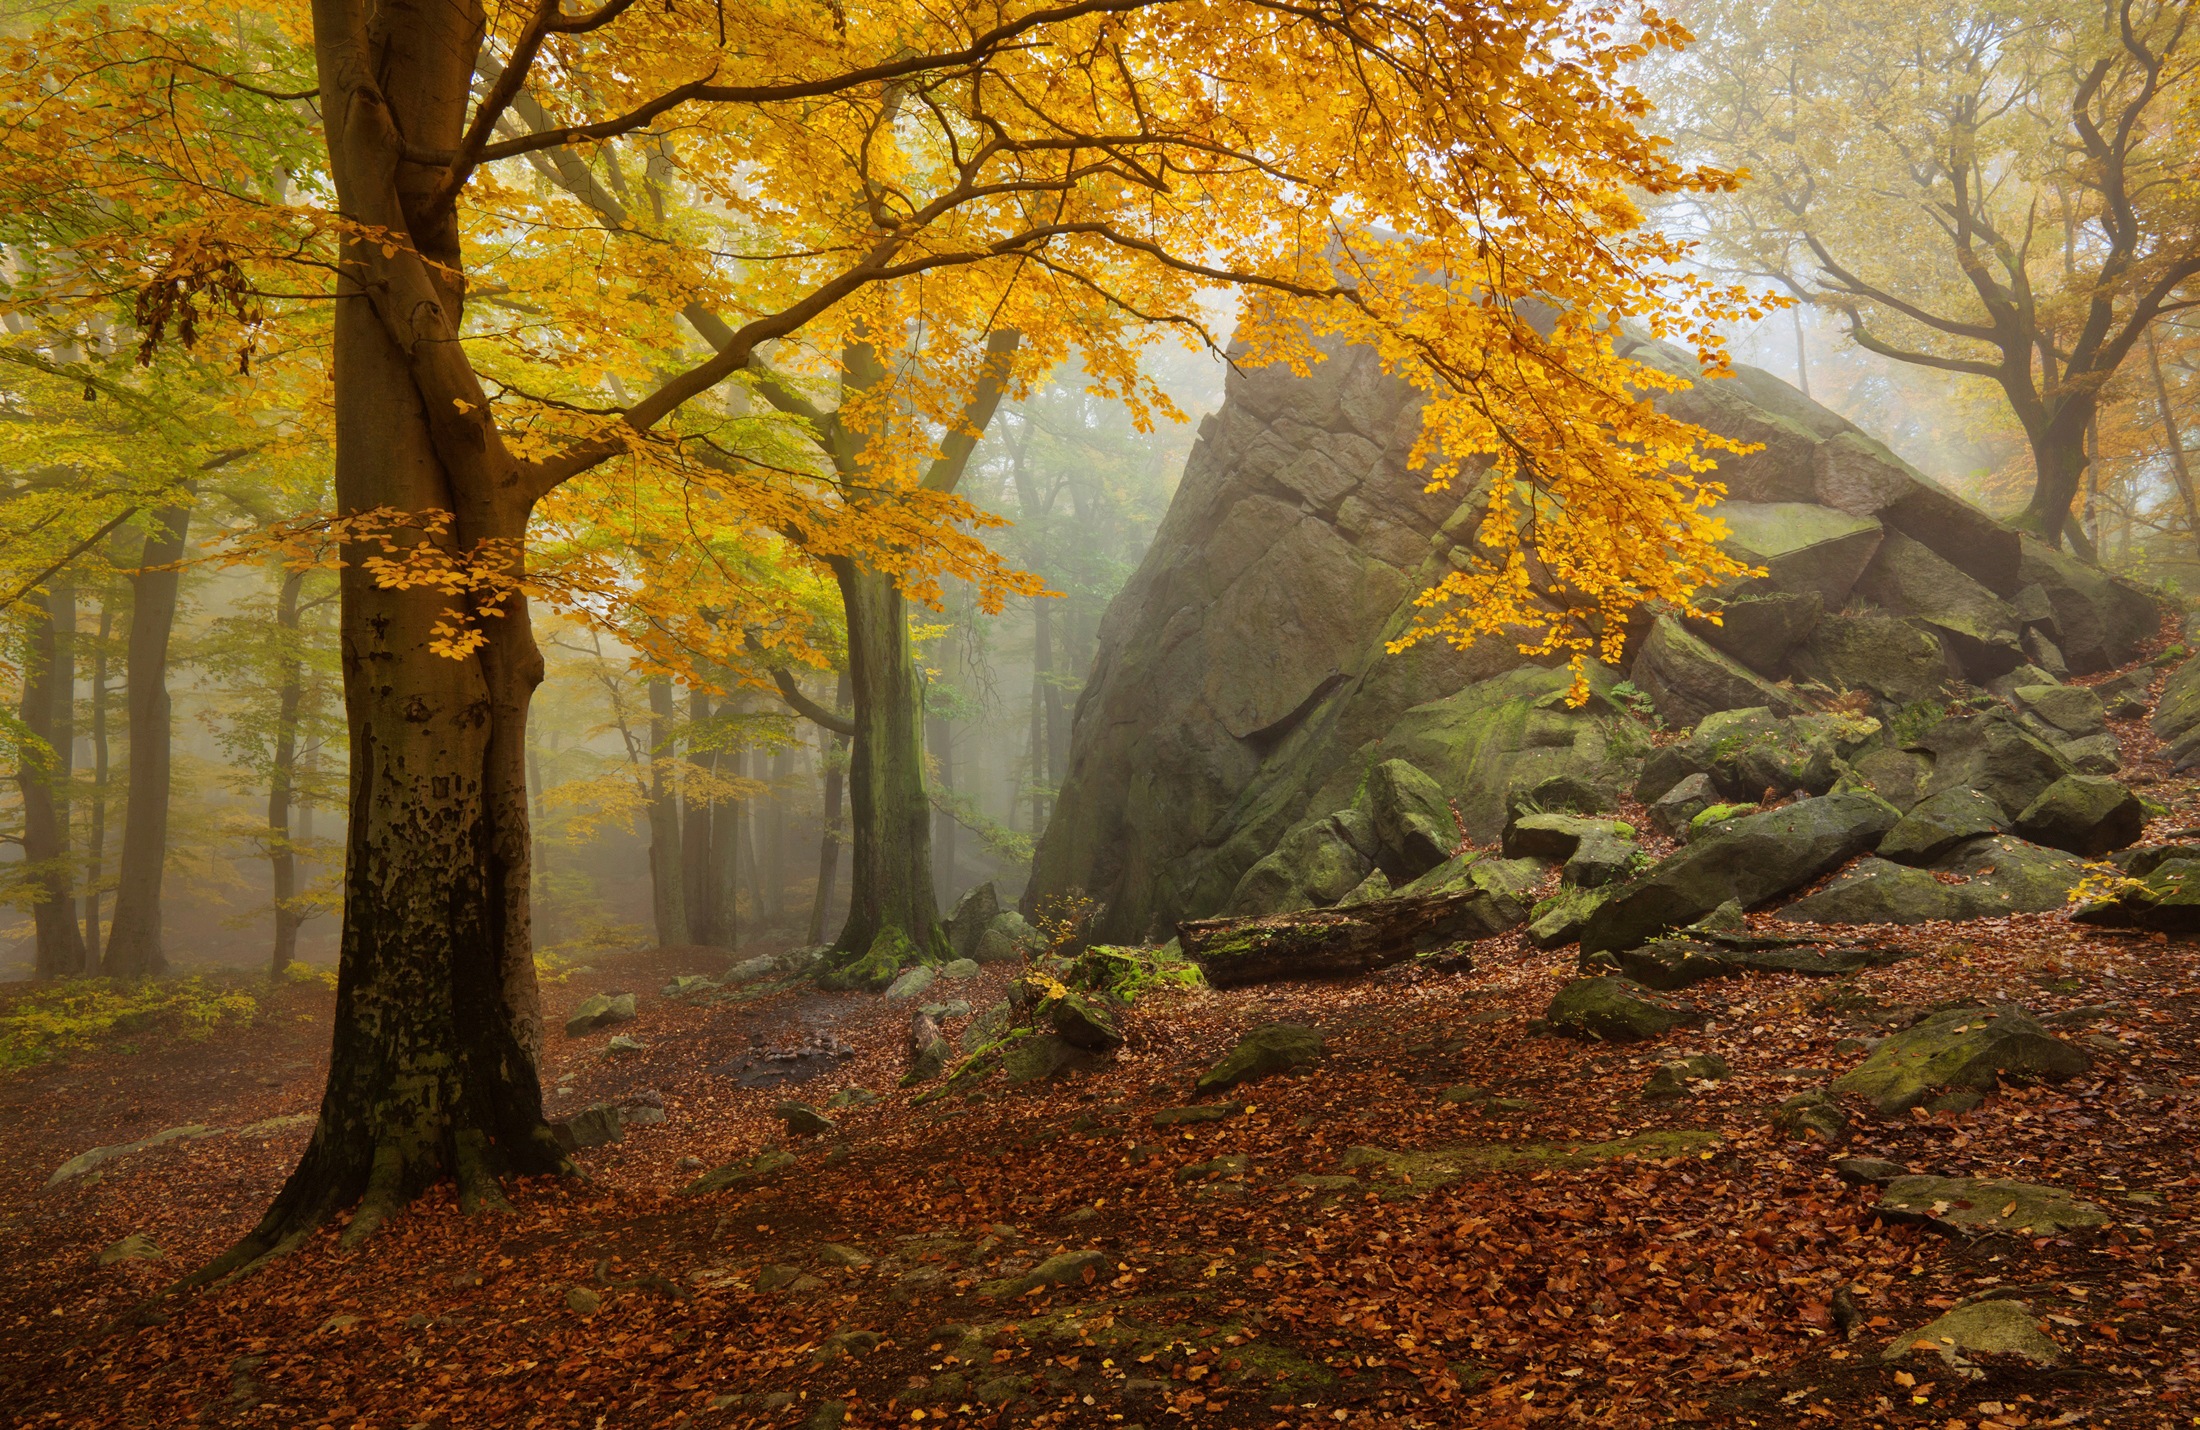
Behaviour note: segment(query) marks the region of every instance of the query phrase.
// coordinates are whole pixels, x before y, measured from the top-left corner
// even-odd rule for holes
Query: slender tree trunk
[[[697,777],[690,781],[693,791],[683,800],[682,871],[687,926],[694,942],[713,947],[728,947],[721,942],[713,867],[714,796],[708,791],[720,761],[720,754],[708,745],[709,697],[692,689],[688,697],[688,723],[687,763]]]
[[[43,979],[75,976],[84,970],[84,946],[75,920],[65,796],[61,792],[67,769],[60,703],[71,695],[72,673],[62,665],[59,610],[65,599],[73,606],[73,591],[58,584],[45,593],[31,592],[21,600],[28,617],[20,718],[26,733],[41,743],[23,743],[17,773],[23,801],[22,847],[29,881],[33,889],[34,973]]]
[[[90,692],[91,736],[94,766],[87,840],[87,860],[83,926],[84,950],[83,966],[87,971],[101,966],[101,882],[103,878],[109,779],[107,655],[112,634],[113,598],[111,590],[102,594],[97,646],[94,653]]]
[[[297,757],[297,737],[304,692],[304,667],[298,644],[303,571],[287,572],[279,590],[276,618],[280,679],[267,818],[274,905],[274,930],[270,966],[271,977],[279,977],[295,959],[298,931],[303,921],[297,905],[296,855],[292,843],[291,819]]]
[[[665,947],[688,944],[690,938],[685,911],[684,887],[685,881],[679,801],[668,776],[672,767],[675,711],[672,687],[668,678],[651,679],[648,690],[651,713],[648,765],[650,846],[649,855],[654,926],[658,944]]]
[[[497,1176],[571,1169],[544,1119],[539,1078],[542,1020],[531,947],[525,738],[528,706],[543,669],[524,596],[502,596],[493,615],[475,614],[484,644],[455,659],[435,649],[451,597],[427,587],[381,587],[362,559],[386,540],[404,550],[432,542],[453,562],[485,550],[511,552],[508,576],[518,578],[531,499],[516,462],[486,418],[488,399],[463,363],[463,257],[454,204],[436,190],[441,170],[405,156],[460,146],[485,21],[479,7],[386,0],[316,0],[314,23],[320,106],[339,209],[369,233],[344,239],[333,323],[335,480],[338,514],[401,513],[400,521],[343,553],[340,630],[350,758],[343,931],[329,1073],[316,1128],[302,1161],[252,1234],[199,1275],[214,1276],[295,1244],[346,1204],[360,1202],[345,1237],[355,1244],[425,1185],[455,1175],[462,1208],[498,1204]],[[406,245],[373,240],[376,227],[403,235]],[[448,512],[444,529],[416,517]]]
[[[159,510],[142,549],[139,569],[131,575],[133,599],[127,654],[129,765],[116,903],[102,966],[109,977],[142,978],[160,974],[167,966],[162,940],[161,905],[171,781],[171,705],[166,683],[168,650],[179,598],[181,570],[190,508],[179,504]]]
[[[935,954],[944,950],[931,870],[930,813],[923,768],[921,693],[910,648],[905,600],[890,578],[840,558],[832,561],[846,612],[855,726],[849,775],[854,861],[850,909],[835,947],[850,955],[869,955],[881,939],[909,944],[905,954]]]
[[[766,804],[764,849],[760,861],[767,897],[769,919],[775,928],[783,925],[787,911],[787,792],[794,776],[794,751],[782,745],[773,755],[770,793]]]
[[[1044,597],[1033,597],[1034,629],[1033,680],[1031,700],[1029,778],[1031,789],[1031,830],[1035,836],[1045,828],[1046,788],[1050,783],[1050,744],[1047,721],[1047,692],[1052,671],[1052,617],[1050,601]]]
[[[718,800],[710,811],[710,859],[705,875],[713,908],[711,945],[731,950],[738,948],[740,875],[745,855],[746,801],[737,797]],[[745,752],[737,749],[719,752],[716,769],[728,780],[737,782],[745,778]]]
[[[2151,375],[2157,396],[2158,414],[2171,456],[2171,469],[2188,522],[2188,535],[2200,549],[2200,503],[2196,503],[2195,487],[2180,429],[2167,387],[2151,325],[2145,339]]]
[[[1797,388],[1806,399],[1811,397],[1809,374],[1809,364],[1805,333],[1800,304],[1791,309],[1798,375]]]
[[[808,935],[810,945],[822,944],[827,919],[834,896],[840,862],[843,791],[849,741],[845,736],[820,730],[823,777],[821,830],[818,875]],[[840,672],[834,710],[847,711],[851,697],[850,678],[845,668]]]
[[[937,880],[936,892],[943,908],[952,900],[959,887],[957,869],[957,821],[947,809],[935,808],[932,812]],[[951,795],[956,787],[952,725],[945,716],[932,715],[927,718],[927,732],[932,764],[942,791]]]

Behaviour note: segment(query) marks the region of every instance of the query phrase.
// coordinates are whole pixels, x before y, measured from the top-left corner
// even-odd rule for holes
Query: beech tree
[[[1692,0],[1680,10],[1699,42],[1660,65],[1669,123],[1704,160],[1748,171],[1748,184],[1705,201],[1711,232],[1728,263],[1781,281],[1805,300],[1840,314],[1854,343],[1879,356],[1994,383],[2030,445],[2035,475],[2018,523],[2053,545],[2076,533],[2069,519],[2089,462],[2085,443],[2109,382],[2158,321],[2199,301],[2188,286],[2200,269],[2200,206],[2188,177],[2195,132],[2196,65],[2191,6],[2179,0],[2113,0],[2085,5],[2016,0],[1939,0],[1898,10],[1854,0]]]
[[[327,1087],[307,1154],[259,1225],[210,1275],[280,1250],[356,1201],[347,1238],[363,1238],[426,1183],[451,1175],[467,1208],[497,1204],[499,1176],[569,1167],[545,1121],[537,1069],[543,1022],[530,947],[525,717],[541,668],[529,602],[564,590],[528,561],[530,525],[581,525],[617,485],[651,476],[706,490],[719,521],[876,574],[857,601],[935,600],[942,576],[972,579],[990,603],[1027,587],[982,544],[978,511],[924,477],[974,426],[962,412],[1003,332],[1037,373],[1076,350],[1097,387],[1164,413],[1137,360],[1159,327],[1202,335],[1201,293],[1236,286],[1245,361],[1309,363],[1322,336],[1365,342],[1433,396],[1417,457],[1437,484],[1488,468],[1481,562],[1431,593],[1431,628],[1463,641],[1495,635],[1556,656],[1617,655],[1626,611],[1647,598],[1677,602],[1736,567],[1717,551],[1709,434],[1657,414],[1645,395],[1673,382],[1614,355],[1609,330],[1632,317],[1722,360],[1712,324],[1747,304],[1672,267],[1682,248],[1642,229],[1628,191],[1716,187],[1728,176],[1680,167],[1635,127],[1643,108],[1619,68],[1683,34],[1655,14],[1551,0],[1476,9],[1117,0],[851,12],[609,0],[596,10],[322,0],[311,11],[165,8],[158,26],[106,12],[61,20],[7,46],[0,110],[12,157],[0,208],[68,215],[68,259],[26,269],[12,296],[52,331],[125,294],[148,361],[180,342],[249,354],[331,270],[335,494],[351,799],[336,1022]],[[868,444],[860,493],[748,456],[754,362],[818,376],[866,340],[909,361],[839,420]],[[639,205],[630,237],[561,221],[571,197],[533,184],[524,161],[560,148],[585,153],[609,183],[696,195],[696,204]],[[798,633],[737,615],[721,624],[786,643]],[[682,323],[694,306],[727,328],[705,345]],[[544,110],[547,129],[515,118],[522,95]]]

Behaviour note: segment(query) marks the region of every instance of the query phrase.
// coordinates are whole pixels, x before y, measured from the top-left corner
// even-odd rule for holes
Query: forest
[[[2200,319],[2200,51],[2191,0],[1484,0],[990,0],[958,6],[825,0],[48,0],[0,5],[0,1375],[0,1422],[29,1427],[801,1427],[2144,1426],[2200,1423]]]

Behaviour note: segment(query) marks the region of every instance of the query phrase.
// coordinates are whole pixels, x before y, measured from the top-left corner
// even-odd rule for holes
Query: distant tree
[[[2199,57],[2188,0],[1932,0],[1894,7],[1872,0],[1687,0],[1677,9],[1697,43],[1659,61],[1651,87],[1690,156],[1749,172],[1744,186],[1702,199],[1718,258],[1740,269],[1777,278],[1801,299],[1842,314],[1855,344],[1889,359],[1983,379],[1997,386],[2030,445],[2034,481],[2018,523],[2051,544],[2085,539],[2069,521],[2088,464],[2087,437],[2108,382],[2162,317],[2200,302],[2187,286],[2200,270],[2200,194],[2190,175],[2200,129]]]

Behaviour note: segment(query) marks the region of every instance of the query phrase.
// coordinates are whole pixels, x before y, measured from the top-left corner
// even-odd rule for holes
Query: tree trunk
[[[783,925],[787,911],[787,792],[794,776],[794,751],[783,745],[773,754],[771,787],[767,802],[764,847],[760,861],[767,896],[768,916],[775,928]]]
[[[956,866],[957,820],[945,807],[933,810],[933,823],[937,877],[936,894],[943,907],[952,900],[959,887]],[[952,725],[945,716],[933,715],[927,718],[928,741],[933,765],[942,791],[951,794],[955,788],[955,776]]]
[[[1029,768],[1031,831],[1035,838],[1044,831],[1046,814],[1046,790],[1050,783],[1050,741],[1048,736],[1046,691],[1052,668],[1051,606],[1047,597],[1033,597],[1034,630],[1033,669],[1029,741]]]
[[[822,807],[819,868],[807,942],[813,946],[823,942],[825,926],[836,886],[843,840],[840,831],[845,773],[849,742],[846,736],[820,730],[823,775]],[[852,697],[849,675],[844,668],[840,673],[834,708],[838,711],[847,711]]]
[[[133,598],[127,653],[129,768],[115,910],[102,965],[107,976],[133,979],[158,975],[168,966],[162,942],[161,899],[171,781],[171,705],[166,684],[168,650],[179,598],[181,569],[190,508],[179,504],[159,510],[141,551],[139,569],[130,576]]]
[[[731,950],[738,948],[740,872],[744,857],[745,803],[740,797],[718,800],[710,812],[710,859],[705,875],[713,910],[711,945]],[[731,782],[745,778],[745,752],[730,749],[717,755],[717,770]]]
[[[357,0],[319,0],[313,17],[322,114],[339,209],[370,236],[347,238],[341,251],[332,343],[336,497],[340,516],[392,511],[400,518],[342,553],[340,637],[351,761],[343,926],[332,1052],[319,1118],[303,1160],[252,1234],[199,1275],[214,1276],[291,1246],[354,1199],[361,1203],[345,1237],[356,1244],[421,1188],[455,1174],[462,1208],[499,1203],[497,1176],[571,1170],[544,1119],[538,1071],[543,1028],[531,949],[525,737],[528,705],[543,672],[526,600],[515,592],[499,598],[494,616],[471,612],[482,645],[455,657],[435,649],[448,608],[485,598],[379,586],[363,558],[432,543],[457,564],[486,549],[512,552],[507,576],[517,577],[531,499],[455,337],[462,327],[462,263],[454,203],[437,192],[441,169],[405,160],[406,153],[459,147],[484,22],[479,8],[386,0],[371,12]],[[400,233],[409,246],[374,241],[374,228]],[[444,530],[413,518],[449,512]]]
[[[921,694],[910,646],[904,598],[889,577],[837,558],[832,563],[844,603],[856,733],[850,761],[849,780],[854,858],[850,908],[835,947],[845,953],[863,957],[882,939],[906,940],[914,953],[945,954],[931,872],[930,810],[924,779]]]
[[[2200,547],[2200,503],[2196,503],[2195,489],[2187,454],[2163,373],[2151,326],[2146,335],[2147,353],[2158,405],[2158,415],[2171,456],[2171,468],[2188,524],[2188,536]]]
[[[698,777],[691,781],[694,790],[683,799],[682,874],[687,924],[692,941],[711,947],[726,947],[719,932],[720,914],[715,896],[713,853],[714,798],[709,790],[721,758],[706,733],[710,714],[708,695],[691,689],[688,699],[687,763]]]
[[[98,642],[94,654],[90,695],[91,731],[94,765],[91,808],[87,833],[87,861],[83,915],[84,969],[89,970],[101,967],[101,905],[109,779],[107,655],[112,634],[114,604],[111,590],[102,595]]]
[[[671,681],[662,677],[650,680],[648,690],[651,714],[648,762],[650,848],[649,855],[654,930],[660,947],[683,945],[690,941],[684,900],[685,868],[679,801],[668,776],[672,766],[675,712]]]
[[[73,589],[56,584],[47,592],[26,594],[21,603],[28,615],[21,711],[23,730],[43,745],[23,742],[17,772],[23,800],[22,846],[28,881],[33,889],[34,971],[38,978],[74,977],[85,970],[84,946],[74,915],[65,783],[68,777],[68,742],[60,710],[64,699],[73,702],[73,670],[62,655],[74,645],[61,639],[61,628],[73,625]]]
[[[297,908],[296,862],[291,833],[291,815],[297,754],[297,733],[304,692],[303,662],[297,645],[300,626],[299,602],[304,580],[303,571],[287,572],[279,591],[276,617],[280,680],[267,817],[274,906],[274,930],[270,967],[271,977],[279,977],[295,958],[298,931],[303,921]]]
[[[2083,481],[2087,465],[2085,436],[2092,412],[2092,403],[2066,401],[2053,418],[2029,436],[2035,462],[2035,489],[2027,508],[2012,524],[2028,532],[2050,547],[2060,548],[2072,530],[2071,507]]]

